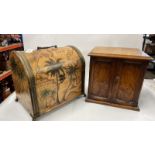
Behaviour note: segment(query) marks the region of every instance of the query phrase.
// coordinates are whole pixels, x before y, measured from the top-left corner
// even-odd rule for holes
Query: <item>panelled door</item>
[[[131,105],[136,106],[139,94],[140,88],[141,90],[141,85],[143,81],[141,77],[144,76],[145,64],[139,61],[127,60],[121,60],[120,62],[118,58],[116,68],[117,66],[117,72],[114,77],[114,84],[112,90],[113,93],[112,100],[115,103],[125,105]],[[142,81],[139,81],[140,80]]]
[[[115,63],[114,59],[107,58],[103,58],[91,57],[90,76],[88,77],[91,77],[89,81],[89,93],[88,93],[90,98],[92,99],[104,101],[109,101],[111,95],[111,91],[113,79],[113,76]]]

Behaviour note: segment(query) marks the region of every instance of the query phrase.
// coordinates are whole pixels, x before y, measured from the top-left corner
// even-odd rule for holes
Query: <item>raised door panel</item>
[[[120,71],[118,71],[118,75],[116,75],[114,80],[115,82],[114,86],[113,87],[113,99],[115,102],[115,103],[133,106],[135,105],[136,106],[139,94],[143,79],[144,67],[143,63],[134,61],[130,61],[127,60],[123,61],[122,65],[120,65]]]
[[[110,93],[111,83],[113,71],[112,72],[114,65],[114,61],[111,59],[93,58],[92,62],[91,63],[90,80],[89,85],[90,83],[89,90],[89,94],[90,98],[97,100],[101,100],[106,101],[109,99]]]

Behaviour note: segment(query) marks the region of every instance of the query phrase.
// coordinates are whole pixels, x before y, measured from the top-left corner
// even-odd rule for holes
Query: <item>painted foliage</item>
[[[82,75],[82,69],[83,69],[82,65],[83,65],[80,57],[76,50],[70,47],[65,47],[61,48],[54,48],[42,49],[35,51],[34,52],[25,54],[26,57],[29,62],[35,77],[36,90],[37,94],[40,113],[44,113],[48,111],[61,104],[68,102],[73,99],[82,94],[82,80],[83,82]]]

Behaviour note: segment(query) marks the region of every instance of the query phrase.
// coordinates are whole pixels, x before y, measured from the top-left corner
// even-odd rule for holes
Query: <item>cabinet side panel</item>
[[[10,56],[10,62],[12,70],[12,75],[15,89],[16,93],[16,95],[19,101],[29,113],[33,116],[34,113],[33,112],[32,102],[29,89],[29,85],[28,78],[25,71],[24,67],[20,59],[17,55],[16,52],[12,52],[12,54]]]

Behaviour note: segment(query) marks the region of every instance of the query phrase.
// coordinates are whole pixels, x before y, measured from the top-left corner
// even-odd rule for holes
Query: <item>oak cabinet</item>
[[[91,58],[90,63],[89,86],[88,91],[88,95],[86,101],[91,102],[110,105],[112,106],[130,109],[135,110],[139,110],[138,105],[138,100],[143,81],[146,68],[148,63],[151,58],[147,55],[137,49],[119,48],[113,48],[100,47],[93,49],[93,50],[89,55]]]

